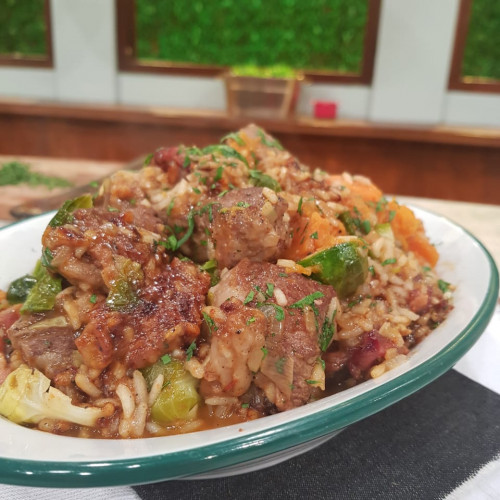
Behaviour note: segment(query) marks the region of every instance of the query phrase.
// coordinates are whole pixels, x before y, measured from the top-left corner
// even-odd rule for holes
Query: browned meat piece
[[[211,289],[209,296],[213,305],[219,307],[228,299],[233,297],[241,301],[249,307],[259,309],[267,318],[267,329],[260,369],[255,378],[255,384],[263,390],[268,398],[280,411],[302,405],[308,401],[316,387],[324,387],[324,373],[320,362],[321,346],[325,351],[335,330],[334,319],[337,302],[335,291],[332,287],[320,284],[299,274],[286,274],[283,268],[269,263],[256,263],[245,259],[224,275],[218,285]]]
[[[82,209],[75,211],[73,223],[57,227],[48,226],[42,238],[42,243],[52,256],[51,266],[72,284],[81,287],[91,287],[98,290],[106,290],[102,271],[110,268],[114,269],[117,255],[133,260],[143,266],[154,257],[154,239],[159,240],[160,236],[156,231],[161,232],[163,227],[157,218],[151,213],[151,209],[139,207],[134,210],[127,210],[123,212],[110,211],[106,209]]]
[[[219,310],[205,312],[210,316],[211,320],[209,340],[210,344],[209,358],[205,366],[204,378],[200,386],[201,394],[205,397],[216,395],[231,396],[239,397],[248,390],[253,380],[253,373],[259,369],[263,354],[262,350],[265,345],[265,335],[267,331],[267,321],[265,315],[258,310],[246,307],[238,299],[232,299],[223,303]]]
[[[153,276],[146,275],[145,280],[137,291],[136,300],[127,306],[117,309],[109,306],[109,302],[100,302],[90,313],[90,320],[76,340],[76,345],[87,366],[101,370],[115,360],[120,360],[131,368],[141,368],[156,362],[160,356],[175,349],[191,343],[199,335],[201,320],[201,312],[210,281],[208,274],[200,271],[194,264],[174,259],[171,264],[165,264]]]
[[[236,189],[229,192],[220,198],[220,208],[213,214],[213,222],[209,229],[214,248],[214,258],[218,261],[219,268],[234,267],[242,258],[247,258],[253,261],[269,261],[276,260],[289,243],[289,217],[286,212],[288,207],[287,203],[271,189],[253,187],[244,189]]]
[[[76,371],[75,359],[76,349],[73,329],[64,315],[58,311],[44,314],[35,314],[21,315],[20,319],[9,328],[8,335],[13,347],[19,350],[25,362],[30,366],[35,367],[41,371],[48,377],[52,379],[57,375],[67,370]]]

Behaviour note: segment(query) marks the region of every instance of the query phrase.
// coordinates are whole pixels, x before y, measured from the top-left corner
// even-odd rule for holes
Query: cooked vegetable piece
[[[140,264],[131,260],[118,255],[115,260],[115,264],[117,275],[110,283],[110,290],[106,302],[109,307],[114,310],[121,310],[133,305],[138,301],[136,292],[138,285],[143,279],[144,276]]]
[[[35,424],[46,418],[61,420],[92,427],[100,417],[104,416],[102,408],[92,407],[81,407],[73,405],[70,398],[60,391],[50,386],[50,380],[38,370],[30,368],[23,364],[10,374],[0,387],[0,413],[10,420],[16,423],[30,423]]]
[[[184,368],[182,363],[177,360],[171,360],[166,363],[160,361],[142,371],[149,388],[161,373],[164,378],[163,388],[151,409],[152,418],[156,421],[164,424],[180,420],[187,420],[193,418],[196,411],[195,408],[200,400],[197,390],[197,380],[188,372]]]
[[[30,275],[25,275],[13,281],[10,285],[7,292],[7,299],[9,303],[14,304],[18,303],[22,303],[26,300],[28,296],[30,291],[37,282],[37,280],[34,276]]]
[[[394,242],[394,234],[392,230],[391,225],[390,223],[381,223],[383,224],[378,224],[375,226],[375,230],[379,235],[389,239]]]
[[[21,309],[21,313],[28,312],[39,312],[52,310],[55,304],[56,295],[61,292],[62,288],[61,278],[53,276],[45,267],[41,266],[35,269],[35,275],[37,275],[37,280],[33,287],[31,288]]]
[[[71,200],[67,200],[58,211],[54,216],[49,223],[49,226],[53,227],[57,227],[69,223],[73,222],[73,217],[72,213],[76,210],[80,208],[91,208],[93,204],[92,196],[90,194],[86,194]]]
[[[328,284],[333,286],[340,298],[346,297],[353,293],[357,288],[366,278],[368,271],[368,266],[366,253],[363,242],[360,239],[339,244],[325,250],[320,251],[298,262],[298,264],[304,267],[314,267],[311,277],[325,284]]]

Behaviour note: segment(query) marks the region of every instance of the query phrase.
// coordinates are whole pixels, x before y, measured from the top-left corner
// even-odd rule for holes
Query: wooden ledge
[[[9,99],[0,101],[0,115],[10,115],[17,116],[88,121],[162,125],[174,125],[180,128],[210,129],[216,127],[233,131],[252,121],[256,122],[271,133],[308,135],[388,140],[500,148],[500,129],[444,126],[414,126],[390,124],[379,124],[362,120],[322,120],[299,116],[285,120],[259,119],[231,117],[224,111],[181,109],[154,107],[65,104],[34,100]]]

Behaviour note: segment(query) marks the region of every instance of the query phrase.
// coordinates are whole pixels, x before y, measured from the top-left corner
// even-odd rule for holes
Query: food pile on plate
[[[380,190],[366,177],[346,174],[333,175],[306,167],[261,128],[251,125],[222,139],[221,143],[202,148],[181,146],[157,149],[138,172],[119,171],[104,182],[94,200],[90,194],[66,202],[50,221],[43,234],[41,256],[31,273],[14,281],[0,299],[0,413],[11,421],[55,433],[84,437],[121,438],[161,436],[233,424],[295,408],[380,375],[403,362],[413,346],[440,324],[452,307],[450,285],[434,275],[438,252],[426,237],[423,226],[410,209],[384,197]]]

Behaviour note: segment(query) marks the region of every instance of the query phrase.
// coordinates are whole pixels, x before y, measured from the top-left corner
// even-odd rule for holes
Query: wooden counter
[[[404,195],[487,203],[500,203],[500,130],[437,126],[429,127],[382,125],[359,120],[322,121],[304,117],[296,117],[289,120],[261,120],[258,124],[273,134],[303,163],[334,173],[345,171],[362,174],[374,178],[384,192],[396,192]],[[0,101],[0,154],[22,155],[124,162],[162,146],[182,144],[203,146],[218,142],[222,136],[247,124],[248,119],[230,117],[224,112],[183,110],[154,107],[64,105],[37,101]]]

